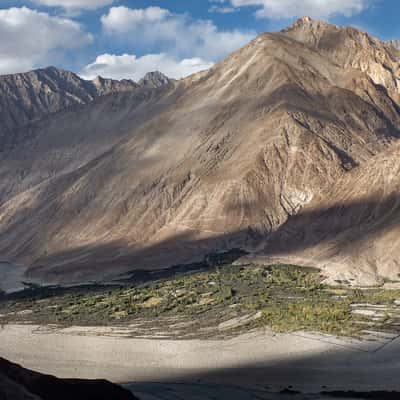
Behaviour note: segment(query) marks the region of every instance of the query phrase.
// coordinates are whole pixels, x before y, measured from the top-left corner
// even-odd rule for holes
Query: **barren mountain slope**
[[[378,84],[365,71],[334,62],[316,47],[285,33],[264,34],[208,71],[180,81],[173,90],[162,96],[157,111],[145,115],[146,121],[132,125],[126,139],[96,159],[68,173],[59,174],[9,199],[0,209],[0,254],[6,259],[30,264],[30,275],[51,281],[79,281],[139,268],[158,268],[199,259],[209,252],[237,247],[253,250],[262,248],[267,238],[308,203],[317,204],[325,199],[334,183],[356,168],[362,169],[365,162],[386,149],[399,137],[400,116],[393,86],[389,90]],[[65,113],[64,126],[70,126],[80,113]],[[323,30],[336,32],[338,27],[325,24]],[[92,128],[90,122],[82,126],[82,131],[90,132]],[[306,29],[298,22],[289,30]],[[51,130],[45,142],[58,132]],[[343,49],[342,42],[338,42],[337,54]],[[310,24],[309,36],[315,35]],[[393,83],[398,76],[393,72]]]
[[[31,123],[16,130],[12,133],[13,137],[18,139],[15,147],[3,152],[0,162],[0,205],[17,194],[40,183],[65,173],[73,171],[83,166],[109,150],[131,132],[132,128],[142,123],[165,106],[164,99],[175,88],[172,84],[156,88],[141,87],[133,91],[97,98],[87,105],[76,105],[56,114],[47,116],[38,121]],[[174,101],[172,96],[167,102]]]
[[[400,273],[399,255],[400,251],[399,231],[400,227],[400,167],[399,162],[400,144],[395,144],[392,148],[376,156],[362,166],[355,169],[341,178],[328,192],[323,200],[311,202],[270,236],[267,243],[259,253],[249,257],[264,261],[278,259],[284,262],[292,262],[322,268],[332,281],[344,281],[365,284],[375,284],[385,278],[395,281],[399,281]]]
[[[35,70],[30,72],[11,75],[0,76],[0,117],[1,121],[0,132],[0,152],[7,151],[11,148],[16,147],[19,138],[13,134],[15,129],[24,127],[30,122],[39,120],[48,115],[78,104],[87,104],[99,97],[111,94],[136,91],[142,87],[146,81],[150,80],[154,76],[158,76],[158,82],[162,85],[167,85],[172,82],[161,74],[153,73],[144,78],[143,83],[138,84],[130,80],[119,81],[98,77],[92,81],[83,80],[72,72],[61,70],[54,67]]]

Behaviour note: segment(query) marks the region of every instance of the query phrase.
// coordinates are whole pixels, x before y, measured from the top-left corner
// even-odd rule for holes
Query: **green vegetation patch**
[[[140,285],[130,285],[115,287],[90,287],[36,290],[17,297],[3,296],[0,302],[1,323],[22,321],[36,323],[56,324],[64,326],[79,325],[100,325],[131,324],[138,320],[153,321],[155,325],[161,321],[160,317],[178,317],[186,321],[196,322],[190,325],[191,329],[199,331],[206,328],[218,331],[219,324],[242,317],[250,317],[244,325],[233,326],[233,330],[246,330],[263,326],[267,326],[279,332],[286,332],[302,330],[323,332],[332,334],[358,336],[369,322],[376,328],[383,329],[395,318],[387,313],[381,313],[381,317],[369,317],[362,313],[354,313],[354,304],[367,304],[393,306],[400,298],[400,291],[393,291],[377,289],[365,290],[346,288],[332,288],[323,284],[323,278],[318,270],[288,265],[275,265],[271,266],[249,265],[244,266],[226,265],[209,270]]]

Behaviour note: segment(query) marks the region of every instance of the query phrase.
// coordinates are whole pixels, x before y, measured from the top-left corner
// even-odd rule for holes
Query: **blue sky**
[[[89,80],[98,75],[119,79],[126,78],[137,80],[149,70],[159,70],[176,79],[209,67],[228,54],[244,45],[260,32],[278,30],[292,23],[296,18],[305,15],[343,25],[352,25],[368,31],[382,39],[400,38],[400,27],[398,20],[400,13],[400,2],[395,0],[147,0],[0,0],[0,74],[20,72],[50,65],[72,70]]]

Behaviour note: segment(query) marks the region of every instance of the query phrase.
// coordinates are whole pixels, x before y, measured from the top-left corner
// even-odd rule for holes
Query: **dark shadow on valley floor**
[[[171,375],[161,379],[159,383],[170,384],[174,383],[208,385],[223,385],[241,388],[253,388],[252,393],[260,392],[260,397],[243,397],[243,399],[263,399],[261,392],[281,392],[279,399],[310,400],[316,398],[320,399],[345,398],[357,399],[396,400],[400,399],[398,375],[400,371],[399,357],[400,353],[400,344],[395,345],[392,343],[386,352],[377,353],[353,350],[339,346],[321,354],[299,353],[291,358],[287,358],[287,353],[279,360],[243,364],[239,366],[234,365],[223,368],[208,369],[207,371],[192,373],[181,373],[177,371],[171,371]],[[301,393],[322,393],[322,396],[300,396]],[[269,346],[275,346],[272,339]],[[278,397],[270,397],[274,400]]]

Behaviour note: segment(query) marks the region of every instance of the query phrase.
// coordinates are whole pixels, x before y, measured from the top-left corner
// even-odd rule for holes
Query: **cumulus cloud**
[[[171,15],[169,10],[158,7],[149,7],[145,9],[133,9],[124,6],[112,7],[107,14],[101,17],[102,26],[109,32],[122,33],[126,32],[139,25],[151,24],[156,22],[159,23]]]
[[[43,65],[51,62],[51,54],[60,50],[68,50],[75,49],[88,44],[92,42],[92,36],[84,31],[80,24],[67,18],[63,18],[32,10],[26,7],[20,8],[0,9],[0,73],[12,73],[24,71],[31,69],[39,64]]]
[[[230,0],[232,7],[254,6],[259,7],[255,14],[261,18],[285,18],[298,17],[308,15],[314,18],[329,18],[335,15],[342,15],[348,17],[358,14],[370,6],[371,0],[304,0],[300,1],[296,0]]]
[[[210,68],[213,64],[199,58],[194,58],[179,60],[171,56],[164,53],[158,54],[148,54],[138,58],[134,55],[126,54],[121,55],[105,54],[99,55],[94,62],[86,66],[83,70],[80,75],[87,79],[93,79],[99,75],[105,77],[117,79],[132,79],[137,81],[143,77],[148,71],[159,71],[172,78],[179,79],[188,75]]]
[[[197,57],[207,60],[214,61],[241,47],[248,42],[257,34],[253,31],[233,30],[220,31],[213,22],[208,20],[194,20],[186,14],[175,14],[165,9],[157,7],[151,7],[144,9],[133,9],[123,6],[111,8],[107,14],[102,16],[101,20],[104,31],[108,34],[117,36],[132,45],[135,49],[140,48],[145,49],[151,46],[158,47],[162,51],[181,59]]]
[[[158,70],[173,78],[179,78],[208,68],[221,58],[246,44],[257,34],[253,31],[231,30],[219,30],[211,20],[195,20],[186,14],[175,14],[166,9],[158,7],[150,7],[142,9],[134,9],[123,6],[111,7],[107,14],[100,17],[104,33],[116,40],[122,41],[125,47],[145,53],[148,48],[157,49],[153,54],[148,54],[138,58],[133,55],[127,54],[120,56],[105,54],[98,57],[96,61],[85,68],[83,75],[91,77],[98,74],[118,78],[128,78],[138,79],[149,71]]]
[[[41,5],[52,7],[61,7],[68,10],[79,10],[83,9],[88,10],[92,10],[100,8],[105,6],[110,5],[117,0],[30,0],[34,3]]]

